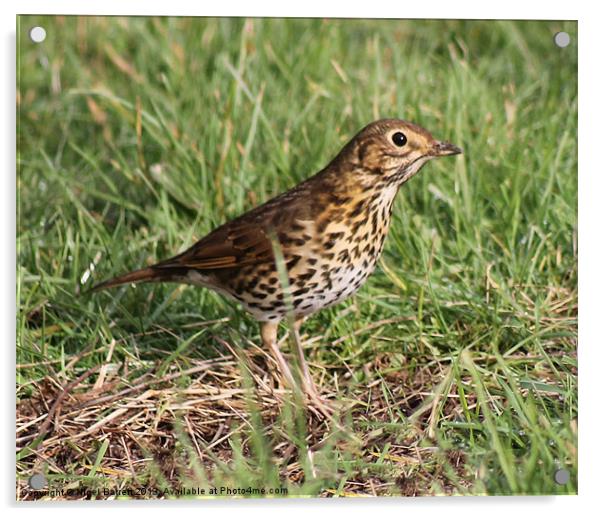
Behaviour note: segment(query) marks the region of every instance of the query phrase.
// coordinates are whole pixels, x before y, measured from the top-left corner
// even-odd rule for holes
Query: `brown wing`
[[[317,215],[323,212],[324,205],[323,198],[326,191],[319,179],[329,169],[327,168],[295,187],[216,229],[181,254],[148,267],[124,274],[98,284],[91,291],[112,287],[134,282],[161,281],[180,281],[182,276],[190,269],[203,270],[220,270],[224,271],[248,265],[256,265],[274,260],[271,237],[272,233],[280,242],[285,257],[289,245],[298,246],[298,240],[287,238],[288,233],[309,220],[314,220]],[[340,204],[340,200],[333,203]]]
[[[274,259],[271,236],[280,234],[283,228],[288,228],[296,218],[307,218],[313,200],[309,194],[312,182],[307,181],[214,230],[190,248],[179,255],[154,265],[154,269],[187,268],[201,270],[234,268],[268,262]]]
[[[265,229],[258,224],[247,221],[234,221],[213,231],[190,248],[179,255],[152,266],[158,268],[169,268],[212,269],[234,268],[273,260],[272,245]]]
[[[118,276],[94,286],[91,291],[96,291],[129,283],[153,281],[172,281],[177,280],[189,270],[229,269],[251,264],[256,264],[273,259],[271,242],[263,228],[259,224],[251,222],[244,216],[218,228],[181,254],[154,265]]]

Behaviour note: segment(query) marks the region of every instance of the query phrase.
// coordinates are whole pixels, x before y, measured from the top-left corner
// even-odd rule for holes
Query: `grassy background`
[[[51,486],[128,488],[180,486],[287,486],[289,494],[324,495],[576,493],[577,470],[577,290],[577,144],[576,23],[566,22],[392,21],[41,17],[20,17],[18,40],[18,208],[17,497],[34,498],[25,481],[33,471],[45,471]],[[257,326],[241,309],[208,290],[170,285],[128,287],[91,297],[78,297],[80,286],[173,255],[222,222],[284,190],[325,166],[349,138],[367,123],[384,116],[411,120],[464,148],[464,155],[431,163],[400,192],[381,265],[354,299],[314,316],[305,325],[307,355],[324,392],[333,393],[343,402],[345,434],[295,411],[293,404],[269,390],[273,377],[258,344]],[[47,41],[36,46],[26,37],[29,27],[40,24],[47,28]],[[568,49],[555,48],[551,36],[564,29],[574,38]],[[554,472],[563,467],[571,473],[568,485],[554,483]],[[78,378],[61,401],[57,415],[51,409],[63,387]],[[131,392],[123,390],[147,381],[150,387]]]

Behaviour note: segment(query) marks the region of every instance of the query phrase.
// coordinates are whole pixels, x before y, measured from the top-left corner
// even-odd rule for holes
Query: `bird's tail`
[[[130,283],[135,283],[153,281],[168,280],[166,271],[152,267],[149,267],[137,270],[121,275],[115,277],[97,284],[89,290],[90,293],[105,289],[114,287]]]

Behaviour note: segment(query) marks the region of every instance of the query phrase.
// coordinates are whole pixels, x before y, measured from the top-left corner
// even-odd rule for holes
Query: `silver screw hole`
[[[563,31],[556,33],[554,36],[554,41],[557,46],[561,48],[565,48],[566,47],[570,44],[570,39],[571,41],[570,35],[566,32],[561,32]]]
[[[39,43],[43,42],[46,38],[46,31],[43,27],[39,26],[34,26],[36,27],[31,28],[29,32],[29,36],[31,40],[35,43]]]

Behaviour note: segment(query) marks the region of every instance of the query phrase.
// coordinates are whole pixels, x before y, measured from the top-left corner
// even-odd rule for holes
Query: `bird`
[[[299,332],[302,322],[310,315],[341,302],[353,295],[366,281],[377,265],[390,226],[393,204],[400,187],[419,172],[424,164],[434,158],[461,154],[462,150],[450,142],[437,140],[427,130],[412,122],[391,118],[372,122],[359,131],[322,170],[283,193],[218,227],[183,252],[153,265],[120,275],[97,284],[91,292],[131,283],[152,282],[176,282],[209,288],[238,302],[259,322],[262,342],[274,358],[285,381],[291,387],[300,387],[305,401],[326,416],[333,415],[332,406],[319,394],[304,356]],[[297,385],[291,369],[278,344],[278,326],[283,319],[293,320],[294,346],[299,362],[301,386]]]

